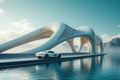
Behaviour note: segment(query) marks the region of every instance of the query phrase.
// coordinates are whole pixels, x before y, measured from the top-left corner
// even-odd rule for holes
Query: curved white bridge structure
[[[0,45],[0,51],[1,53],[7,50],[23,44],[33,41],[46,38],[49,38],[49,40],[45,43],[37,47],[27,51],[23,52],[24,53],[35,53],[41,51],[48,50],[61,43],[65,41],[67,41],[67,42],[71,48],[74,54],[75,53],[80,52],[81,49],[84,44],[87,43],[89,47],[89,52],[95,54],[96,54],[99,49],[100,53],[104,52],[103,51],[103,46],[102,39],[98,37],[92,29],[88,27],[83,28],[79,28],[79,30],[71,28],[71,27],[63,23],[52,23],[52,24],[45,26],[42,28],[36,30],[25,35],[13,40],[7,42]],[[75,37],[79,38],[81,38],[77,41],[80,42],[80,43],[77,51],[75,48],[73,42]]]

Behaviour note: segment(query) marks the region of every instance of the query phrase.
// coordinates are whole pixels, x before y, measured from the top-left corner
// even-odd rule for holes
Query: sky
[[[1,31],[3,28],[4,30],[9,29],[14,27],[11,24],[11,23],[16,22],[18,22],[26,19],[36,27],[41,27],[47,24],[54,22],[63,22],[71,26],[72,27],[76,28],[79,26],[83,25],[88,26],[93,28],[96,33],[101,35],[102,34],[106,33],[112,36],[112,35],[116,35],[120,33],[120,0],[0,0],[0,27]]]
[[[86,26],[90,27],[94,30],[96,34],[101,35],[107,39],[108,39],[114,36],[119,35],[120,37],[120,0],[0,0],[0,32],[1,36],[0,41],[1,43],[9,40],[22,35],[26,33],[42,27],[48,24],[55,22],[61,22],[65,23],[70,26],[74,28],[76,28],[80,26]]]

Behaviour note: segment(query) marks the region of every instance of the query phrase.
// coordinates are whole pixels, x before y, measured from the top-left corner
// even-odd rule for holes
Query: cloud
[[[113,36],[111,36],[105,33],[106,34],[101,35],[101,36],[103,40],[103,42],[108,42],[112,40],[114,38],[119,37],[120,39],[120,34]]]
[[[117,37],[120,38],[120,34],[117,35],[112,37],[115,38]]]
[[[26,34],[36,29],[36,28],[33,26],[33,24],[29,22],[27,19],[21,20],[21,21],[11,22],[11,24],[10,24],[10,29],[4,31],[0,31],[0,34],[3,34],[1,35],[3,38],[7,38],[3,41],[4,43],[5,41],[10,40],[19,37],[25,34]],[[1,40],[1,39],[0,39]],[[6,39],[7,39],[7,40]]]
[[[21,34],[25,34],[34,30],[35,30],[35,28],[32,23],[31,23],[26,19],[16,22],[12,22],[11,25],[12,26],[17,30],[18,30],[18,33]]]
[[[4,0],[0,0],[0,3],[4,2],[2,1]]]
[[[36,29],[36,27],[34,27],[32,23],[31,23],[26,19],[23,20],[14,22],[11,23],[11,28],[8,30],[4,31],[0,31],[0,36],[1,34],[0,41],[1,44],[14,39],[28,33]],[[10,50],[6,51],[7,52],[18,52],[30,49],[37,46],[39,43],[40,45],[40,42],[36,43],[38,42],[30,42],[32,43],[22,45],[22,46],[14,48]]]
[[[109,35],[105,33],[106,34],[101,35],[101,36],[103,40],[103,42],[107,42],[111,40],[112,40],[112,36],[109,36]]]
[[[0,16],[5,14],[8,13],[4,10],[0,8]]]
[[[116,26],[120,28],[120,25]]]

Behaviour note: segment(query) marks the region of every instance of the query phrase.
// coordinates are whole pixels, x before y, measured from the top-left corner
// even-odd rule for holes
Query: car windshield
[[[54,53],[54,51],[48,51],[48,53]]]

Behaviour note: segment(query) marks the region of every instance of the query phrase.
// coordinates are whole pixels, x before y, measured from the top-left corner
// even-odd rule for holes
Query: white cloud
[[[109,36],[109,35],[105,33],[106,34],[101,35],[101,36],[103,40],[103,42],[107,42],[111,40],[112,40],[112,36]]]
[[[0,0],[0,3],[4,1],[2,0]]]
[[[9,40],[12,39],[16,38],[30,32],[34,30],[35,30],[35,28],[32,23],[31,23],[27,20],[26,19],[16,22],[12,22],[9,30],[4,31],[0,31],[0,34],[3,34],[1,36]],[[4,42],[7,40],[2,41]]]
[[[105,33],[106,34],[101,35],[101,36],[103,40],[103,42],[108,42],[112,40],[114,38],[119,37],[120,39],[120,34],[113,36],[111,36]]]
[[[0,8],[0,16],[5,14],[8,13],[4,10]]]
[[[120,25],[116,26],[120,28]]]
[[[35,28],[32,23],[31,23],[27,21],[29,20],[25,19],[17,22],[12,22],[11,25],[12,26],[17,30],[18,30],[18,33],[23,34],[25,34],[34,30],[35,30]]]
[[[32,31],[36,29],[33,25],[33,24],[28,21],[28,20],[25,19],[17,22],[12,22],[11,25],[11,29],[4,31],[0,31],[0,36],[1,34],[0,38],[0,42],[1,44],[6,42],[10,40],[12,40],[23,35]],[[17,52],[26,50],[31,48],[31,46],[34,47],[38,44],[39,44],[39,42],[37,43],[33,42],[33,43],[26,44],[21,46],[14,49],[14,48],[6,52]]]
[[[81,30],[85,31],[88,30],[88,26],[86,25],[81,25],[83,26],[79,26],[77,29],[77,30]]]
[[[0,16],[6,14],[8,12],[4,10],[5,9],[0,8]],[[4,0],[0,0],[0,3],[4,2],[2,1]]]
[[[120,38],[120,34],[117,35],[112,37],[115,38],[117,37]]]

